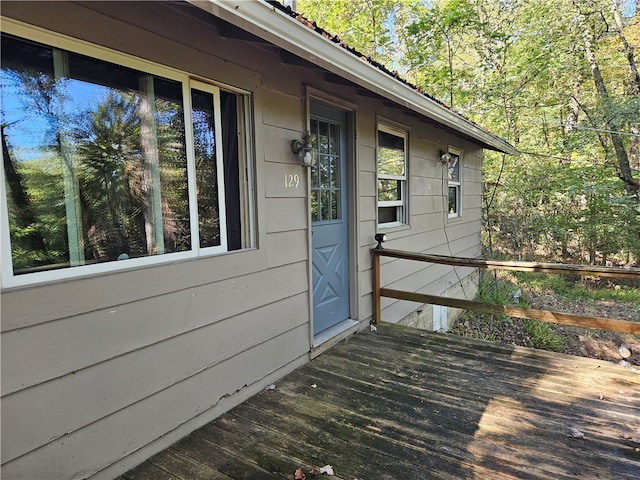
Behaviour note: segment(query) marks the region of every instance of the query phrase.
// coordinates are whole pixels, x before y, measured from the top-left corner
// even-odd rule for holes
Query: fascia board
[[[378,69],[366,61],[360,61],[351,53],[297,21],[262,1],[232,0],[187,0],[193,5],[238,27],[352,82],[395,103],[466,135],[496,150],[515,155],[519,154],[517,149],[504,140],[480,128],[463,117]]]

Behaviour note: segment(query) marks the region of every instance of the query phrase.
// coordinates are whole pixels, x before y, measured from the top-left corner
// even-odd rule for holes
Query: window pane
[[[339,161],[338,157],[332,156],[329,160],[330,164],[329,169],[330,167],[330,178],[329,187],[334,188],[340,188],[340,170]]]
[[[311,192],[311,213],[312,221],[319,221],[320,217],[319,212],[319,196],[320,192],[316,190]]]
[[[329,130],[327,122],[318,122],[318,139],[317,143],[318,153],[323,154],[329,153],[329,140],[328,133],[329,135],[328,129]]]
[[[332,124],[328,124],[329,130],[329,144],[328,153],[332,155],[339,155],[339,126]]]
[[[187,250],[190,245],[181,83],[155,77],[121,66],[3,36],[2,81],[3,126],[2,139],[11,166],[7,173],[7,196],[9,200],[12,253],[15,273],[109,261]]]
[[[392,180],[380,179],[378,183],[378,201],[397,201],[402,200],[401,189],[401,181],[396,180]]]
[[[325,221],[331,219],[330,216],[331,211],[330,208],[330,192],[326,190],[322,190],[320,193],[321,204],[320,211],[321,220]]]
[[[312,145],[314,149],[315,153],[316,161],[312,163],[311,172],[311,188],[318,188],[320,185],[319,166],[318,168],[319,158],[319,148],[318,125],[318,121],[313,119],[312,118],[310,128],[310,134],[312,138]]]
[[[219,201],[217,174],[217,167],[214,113],[214,96],[210,93],[192,89],[192,116],[194,136],[194,144],[196,167],[196,180],[198,211],[198,219],[200,235],[200,248],[209,247],[221,245],[220,228]]]
[[[340,211],[339,196],[339,192],[334,190],[332,191],[331,192],[331,219],[333,220],[340,219]]]
[[[330,179],[331,177],[331,157],[326,154],[319,154],[316,159],[317,167],[319,171],[320,179],[319,188],[329,188],[331,185]]]
[[[185,133],[182,83],[111,63],[2,34],[0,108],[4,174],[13,271],[13,275],[192,250],[192,245],[187,156]],[[229,250],[256,246],[255,224],[250,95],[204,87],[193,91],[194,156],[197,160],[195,182],[198,195],[202,247],[226,245]]]
[[[221,90],[220,92],[224,183],[224,192],[226,219],[226,238],[228,251],[255,246],[253,226],[253,209],[252,198],[253,186],[251,173],[254,167],[249,163],[247,139],[249,134],[246,120],[251,117],[249,113],[249,96],[243,94]]]
[[[459,182],[460,178],[459,173],[459,156],[453,154],[448,168],[448,175],[450,181]]]
[[[448,200],[449,214],[454,214],[458,213],[458,186],[450,186],[448,189]]]
[[[405,172],[405,157],[404,138],[386,132],[378,131],[378,173],[384,175],[404,176]]]
[[[53,110],[53,103],[57,98],[58,85],[55,79],[53,67],[53,51],[28,42],[24,42],[2,35],[1,64],[2,143],[11,244],[14,272],[19,273],[45,265],[69,266],[64,203],[64,186],[62,180],[62,165],[56,148],[57,136],[53,127],[56,123],[55,117],[46,113]]]
[[[315,153],[316,160],[312,168],[311,177],[311,205],[313,221],[329,221],[341,218],[340,191],[340,153],[338,147],[340,135],[340,126],[325,120],[312,119],[311,124],[312,143],[317,149]]]
[[[378,210],[378,221],[380,224],[396,222],[399,221],[397,213],[399,207],[380,207]]]

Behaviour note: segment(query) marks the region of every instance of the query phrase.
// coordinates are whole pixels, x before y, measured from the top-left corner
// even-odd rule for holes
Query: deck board
[[[191,480],[293,478],[294,471],[301,466],[309,479],[321,477],[312,470],[328,464],[333,466],[336,480],[413,479],[607,479],[628,480],[640,478],[640,374],[607,362],[473,340],[391,325],[380,325],[377,332],[363,332],[329,350],[281,380],[275,390],[264,391],[122,476],[128,480],[169,478]],[[571,436],[572,428],[584,433],[584,439]]]

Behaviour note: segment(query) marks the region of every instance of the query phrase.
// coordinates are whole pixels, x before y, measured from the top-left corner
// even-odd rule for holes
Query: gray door
[[[322,105],[312,104],[310,132],[313,138],[315,150],[315,159],[311,175],[312,256],[313,276],[314,334],[319,333],[349,318],[350,314],[349,245],[348,226],[346,140],[346,116],[344,112],[334,110]]]

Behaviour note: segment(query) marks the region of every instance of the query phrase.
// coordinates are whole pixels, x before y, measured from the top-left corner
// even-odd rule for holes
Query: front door
[[[311,175],[312,258],[313,278],[314,336],[348,319],[350,315],[348,207],[346,145],[346,113],[312,103],[310,132],[314,142],[315,159]]]

